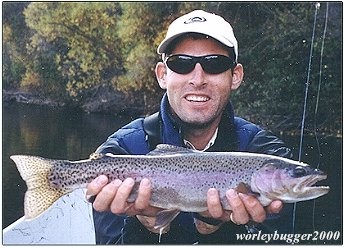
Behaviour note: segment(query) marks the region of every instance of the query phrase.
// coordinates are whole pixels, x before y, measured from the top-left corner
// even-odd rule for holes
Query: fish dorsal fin
[[[185,148],[167,144],[158,144],[155,149],[147,154],[148,155],[168,155],[186,153],[192,153],[197,152],[190,149]]]

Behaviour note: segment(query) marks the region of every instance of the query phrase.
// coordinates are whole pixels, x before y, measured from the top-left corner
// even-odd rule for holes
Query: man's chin
[[[184,126],[187,128],[194,129],[204,129],[210,127],[213,122],[213,120],[205,121],[204,119],[200,120],[194,119],[189,119],[185,121],[182,121]]]

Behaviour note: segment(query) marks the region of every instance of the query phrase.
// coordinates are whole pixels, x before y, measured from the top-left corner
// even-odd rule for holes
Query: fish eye
[[[306,175],[307,173],[306,168],[302,166],[298,166],[294,169],[293,173],[295,177],[301,177]]]

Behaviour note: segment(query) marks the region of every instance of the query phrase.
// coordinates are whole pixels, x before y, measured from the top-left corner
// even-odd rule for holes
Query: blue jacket
[[[244,225],[238,226],[232,223],[227,223],[221,226],[219,230],[212,234],[208,235],[202,235],[198,233],[194,225],[192,213],[181,212],[171,224],[169,233],[161,235],[161,243],[170,244],[192,244],[196,243],[205,244],[218,244],[225,243],[230,244],[239,243],[243,244],[243,240],[237,240],[236,233],[255,232],[261,230],[265,233],[270,233],[277,230],[281,233],[291,233],[291,215],[292,207],[286,204],[280,214],[268,217],[264,223],[257,225]],[[152,142],[150,133],[144,127],[144,118],[138,118],[114,133],[97,149],[96,153],[131,154],[146,154],[154,148],[155,143],[162,143],[180,146],[184,146],[182,134],[181,125],[170,115],[167,95],[165,94],[161,102],[159,114],[157,118],[158,124],[156,141]],[[220,122],[217,137],[213,146],[206,151],[243,151],[270,154],[291,158],[291,150],[285,146],[281,140],[269,132],[262,129],[256,125],[234,115],[231,104],[228,104]],[[97,244],[154,244],[159,242],[159,235],[150,232],[134,217],[116,215],[109,212],[98,212],[93,210]]]

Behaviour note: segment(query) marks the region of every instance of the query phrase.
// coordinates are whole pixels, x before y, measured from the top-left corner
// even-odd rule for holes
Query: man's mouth
[[[206,96],[194,95],[188,95],[184,98],[186,98],[186,100],[193,102],[205,102],[209,100],[210,100],[210,98]]]

